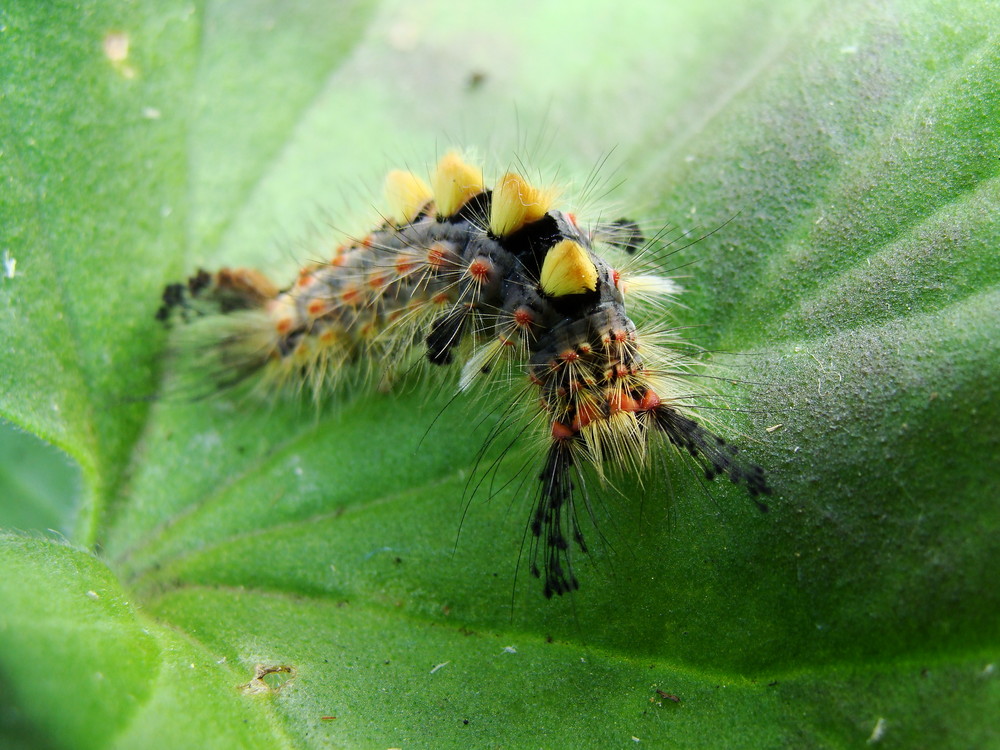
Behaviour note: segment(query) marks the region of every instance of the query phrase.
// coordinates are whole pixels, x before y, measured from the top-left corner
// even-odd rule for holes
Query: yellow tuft
[[[596,290],[598,275],[597,269],[584,247],[571,240],[563,240],[547,251],[541,270],[540,282],[543,290],[548,296],[556,297]]]
[[[514,173],[506,173],[493,190],[491,207],[490,230],[494,236],[501,237],[511,234],[526,225],[542,218],[548,211],[555,196],[553,191],[536,188],[529,184],[520,176]]]
[[[674,297],[682,292],[682,288],[672,279],[651,274],[629,275],[623,274],[620,285],[621,290],[623,294],[634,295],[645,298],[655,299],[659,297]]]
[[[399,225],[406,224],[412,221],[432,198],[433,194],[426,182],[411,172],[400,170],[393,170],[388,173],[385,183],[385,193],[390,212],[390,217]]]
[[[455,150],[446,153],[440,161],[432,178],[433,191],[438,215],[446,218],[455,215],[469,199],[485,190],[481,170],[464,162]]]

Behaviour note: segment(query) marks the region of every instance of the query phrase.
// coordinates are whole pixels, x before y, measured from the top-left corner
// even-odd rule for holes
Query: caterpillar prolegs
[[[228,386],[258,375],[265,384],[307,386],[320,395],[344,375],[344,362],[395,363],[419,348],[433,365],[446,366],[463,357],[460,389],[503,372],[515,372],[537,396],[536,419],[544,423],[548,448],[540,471],[531,523],[531,574],[542,579],[546,598],[579,588],[569,560],[571,543],[586,551],[577,505],[589,506],[582,469],[638,471],[645,463],[651,444],[659,439],[690,455],[710,479],[720,475],[745,486],[752,497],[772,492],[761,467],[742,461],[736,448],[706,429],[691,412],[683,385],[691,364],[671,332],[639,332],[626,307],[668,302],[677,288],[669,279],[636,270],[628,259],[646,244],[636,224],[625,219],[584,227],[572,213],[553,209],[556,193],[535,187],[515,172],[506,173],[489,189],[480,170],[450,151],[437,165],[429,184],[410,172],[390,171],[385,184],[389,209],[382,224],[362,239],[339,246],[328,261],[304,266],[291,286],[281,289],[255,269],[200,271],[185,283],[166,287],[159,319],[209,320],[217,381]],[[612,265],[608,254],[617,253],[623,261]]]

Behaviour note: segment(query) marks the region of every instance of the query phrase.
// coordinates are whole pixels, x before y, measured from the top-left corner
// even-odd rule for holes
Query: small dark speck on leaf
[[[487,74],[482,71],[473,71],[468,76],[466,84],[469,91],[473,91],[481,87],[487,78]]]

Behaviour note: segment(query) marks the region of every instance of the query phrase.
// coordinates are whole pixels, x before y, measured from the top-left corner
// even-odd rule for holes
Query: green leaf
[[[80,464],[86,489],[78,513],[37,475],[52,472],[6,454],[2,488],[30,485],[39,512],[0,515],[9,526],[72,529],[71,544],[29,535],[0,536],[0,740],[14,747],[632,746],[998,746],[1000,592],[991,579],[1000,562],[1000,254],[1000,9],[979,2],[703,3],[658,4],[518,2],[462,8],[446,3],[258,3],[15,3],[1,12],[0,230],[5,263],[0,281],[0,414],[66,451]],[[679,459],[601,495],[591,557],[576,554],[579,594],[547,603],[519,563],[537,452],[527,439],[472,493],[497,452],[477,455],[506,405],[498,398],[453,397],[454,381],[408,381],[389,394],[358,386],[321,410],[223,397],[197,402],[155,398],[168,339],[154,319],[162,286],[201,266],[258,265],[280,280],[321,249],[327,225],[358,232],[375,219],[377,177],[389,166],[423,167],[451,141],[473,146],[500,168],[518,159],[574,190],[616,149],[588,203],[705,238],[670,257],[687,290],[677,316],[694,342],[714,351],[723,408],[710,417],[768,471],[777,492],[764,516],[734,486],[703,485]]]
[[[5,573],[0,585],[0,598],[5,604],[1,617],[3,693],[24,737],[62,747],[87,748],[149,746],[230,747],[248,746],[265,738],[281,747],[292,745],[266,701],[237,687],[240,675],[190,636],[139,616],[110,570],[88,553],[55,542],[4,535],[0,539],[0,562]],[[186,716],[198,717],[192,722],[177,721]]]
[[[0,455],[4,456],[0,469],[0,496],[6,499],[0,506],[0,527],[16,529],[51,529],[64,534],[72,528],[72,515],[75,511],[74,500],[79,491],[80,477],[76,466],[68,462],[66,456],[42,441],[5,423],[0,423]]]

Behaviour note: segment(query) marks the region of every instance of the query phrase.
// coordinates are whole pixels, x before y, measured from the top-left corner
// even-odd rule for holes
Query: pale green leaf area
[[[50,529],[61,534],[69,534],[73,526],[74,504],[80,489],[80,473],[78,468],[62,453],[43,441],[6,423],[0,423],[0,453],[3,457],[0,469],[0,527],[11,529]]]
[[[562,3],[455,4],[442,2],[36,3],[23,0],[0,9],[0,415],[68,453],[82,468],[81,497],[62,459],[9,430],[2,435],[0,573],[0,746],[16,748],[329,747],[999,747],[1000,701],[1000,474],[1000,7],[975,0],[890,2]],[[353,384],[323,406],[227,393],[203,400],[163,390],[172,338],[154,318],[163,286],[201,267],[256,265],[284,284],[302,260],[325,257],[340,231],[360,233],[379,219],[379,178],[389,166],[425,170],[449,145],[465,145],[495,172],[513,167],[565,187],[563,202],[585,218],[631,216],[663,235],[662,266],[686,287],[673,321],[712,355],[705,418],[767,470],[776,491],[761,514],[738,487],[706,481],[674,455],[593,495],[595,522],[584,525],[592,553],[572,556],[581,590],[548,602],[528,572],[526,527],[544,434],[511,443],[521,423],[480,449],[504,425],[510,392],[455,395],[454,373],[400,378],[389,391]]]

